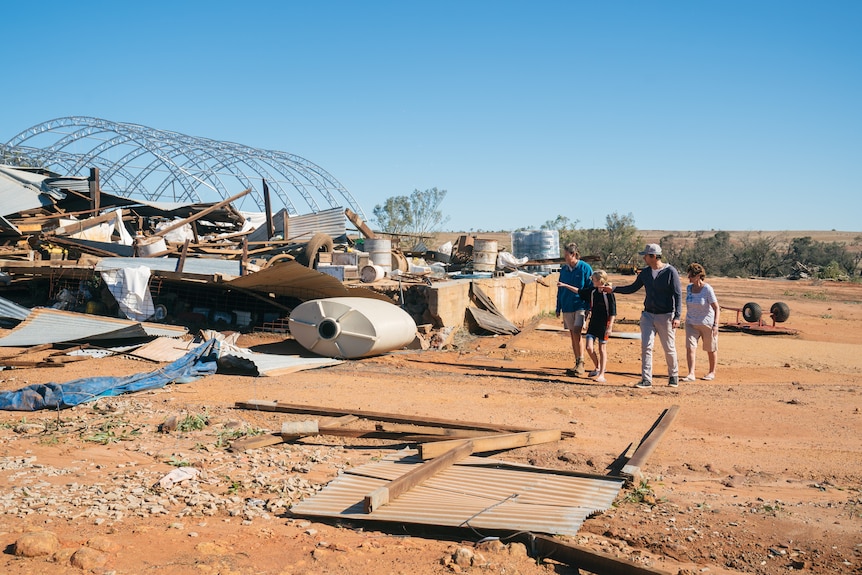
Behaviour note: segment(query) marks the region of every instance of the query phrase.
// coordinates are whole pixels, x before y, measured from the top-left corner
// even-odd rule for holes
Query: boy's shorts
[[[581,331],[585,323],[586,314],[586,310],[578,310],[574,312],[563,312],[563,323],[565,328],[570,331],[574,331],[576,330]]]

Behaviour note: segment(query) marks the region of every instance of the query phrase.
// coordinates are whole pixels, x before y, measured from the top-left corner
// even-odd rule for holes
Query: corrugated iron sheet
[[[344,207],[324,210],[314,213],[288,217],[287,211],[283,209],[273,215],[273,224],[276,235],[281,235],[284,239],[298,243],[308,242],[315,233],[323,233],[335,238],[346,235],[346,219]],[[257,229],[248,236],[249,241],[268,241],[265,224]],[[287,233],[285,233],[284,223],[287,218]]]
[[[291,512],[298,515],[456,527],[470,527],[477,530],[529,531],[552,534],[575,535],[586,518],[611,506],[623,484],[623,479],[570,473],[519,465],[478,457],[470,457],[430,478],[393,501],[369,513],[364,513],[363,504],[365,496],[421,464],[414,450],[391,455],[380,461],[346,471],[318,493],[292,506]]]
[[[187,333],[187,328],[179,326],[173,326],[92,315],[46,308],[34,308],[26,319],[0,340],[0,347],[17,347],[52,343],[107,339],[134,338],[153,336],[177,337]]]
[[[251,274],[231,280],[224,285],[284,296],[295,297],[304,301],[332,297],[366,297],[386,301],[393,304],[391,298],[368,289],[359,287],[347,287],[340,281],[331,276],[324,274],[293,261],[287,261]]]
[[[4,298],[0,297],[0,317],[22,320],[26,318],[30,313],[30,309],[17,304]]]
[[[176,271],[179,263],[179,258],[152,258],[130,257],[107,257],[100,260],[95,267],[96,271],[142,266],[146,266],[152,270],[172,272]],[[214,258],[186,258],[183,267],[183,273],[205,275],[241,276],[241,261]]]

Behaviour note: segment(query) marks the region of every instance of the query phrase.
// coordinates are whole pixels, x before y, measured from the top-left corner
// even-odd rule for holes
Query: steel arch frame
[[[131,197],[137,195],[148,201],[160,201],[169,187],[179,186],[181,201],[197,202],[216,201],[201,196],[216,194],[222,201],[240,191],[229,186],[234,181],[253,191],[248,196],[260,211],[265,207],[262,185],[264,179],[290,215],[299,215],[288,191],[292,188],[300,195],[313,213],[322,210],[314,193],[322,198],[328,209],[347,205],[364,219],[364,212],[350,192],[323,168],[297,155],[279,151],[259,149],[236,143],[191,136],[129,123],[116,122],[87,116],[68,116],[47,121],[22,131],[0,146],[4,154],[18,154],[25,159],[38,160],[43,168],[55,171],[60,168],[72,175],[86,176],[87,166],[99,167],[101,188],[120,196]],[[34,145],[31,141],[51,139],[46,145]],[[111,159],[110,154],[121,154],[120,159]],[[144,166],[133,165],[139,160],[147,162]]]

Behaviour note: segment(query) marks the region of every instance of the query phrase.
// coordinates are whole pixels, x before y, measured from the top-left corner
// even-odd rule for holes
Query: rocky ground
[[[577,573],[574,568],[549,560],[534,560],[523,545],[507,540],[477,543],[478,535],[318,521],[291,515],[290,504],[312,495],[344,469],[371,462],[402,446],[387,441],[320,437],[238,453],[226,449],[237,437],[280,429],[282,421],[308,419],[304,416],[234,408],[236,402],[257,399],[348,409],[561,429],[572,435],[559,442],[502,452],[497,459],[599,474],[632,442],[637,442],[664,409],[678,404],[679,414],[643,468],[644,478],[623,490],[614,507],[585,521],[578,535],[561,539],[672,574],[862,573],[862,332],[862,285],[720,278],[711,280],[725,308],[756,301],[766,309],[775,301],[788,302],[792,317],[783,325],[799,334],[758,336],[737,332],[721,333],[718,378],[667,388],[660,359],[654,390],[633,389],[639,373],[639,341],[610,340],[610,374],[604,384],[564,376],[572,360],[566,334],[539,327],[557,325],[555,318],[541,318],[515,337],[458,337],[455,349],[390,354],[275,378],[216,375],[195,382],[137,394],[103,399],[61,412],[0,412],[0,572],[12,575],[80,572],[138,574],[142,573],[301,574],[324,573]],[[119,356],[68,364],[61,369],[17,369],[0,372],[0,389],[13,390],[37,382],[62,382],[97,373],[123,375],[154,369],[154,365]],[[620,330],[634,331],[642,296],[620,296]],[[280,336],[256,335],[241,338],[239,344],[254,347],[282,340]],[[196,476],[173,484],[163,479],[180,468],[192,468]],[[725,309],[721,320],[734,324],[735,312]],[[21,356],[36,360],[47,351]],[[699,352],[700,376],[706,358]],[[22,351],[4,348],[0,356]],[[677,346],[684,359],[681,334]]]

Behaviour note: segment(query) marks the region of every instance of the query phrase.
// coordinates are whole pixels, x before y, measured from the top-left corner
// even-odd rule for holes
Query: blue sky
[[[324,168],[348,189],[368,215],[387,198],[435,187],[449,191],[441,209],[450,217],[446,230],[485,231],[535,227],[562,214],[583,227],[603,227],[608,213],[633,214],[637,228],[672,230],[860,230],[862,177],[862,3],[857,0],[593,1],[299,1],[34,2],[5,5],[0,25],[6,55],[0,119],[0,142],[44,121],[66,116],[91,116],[296,154]]]

